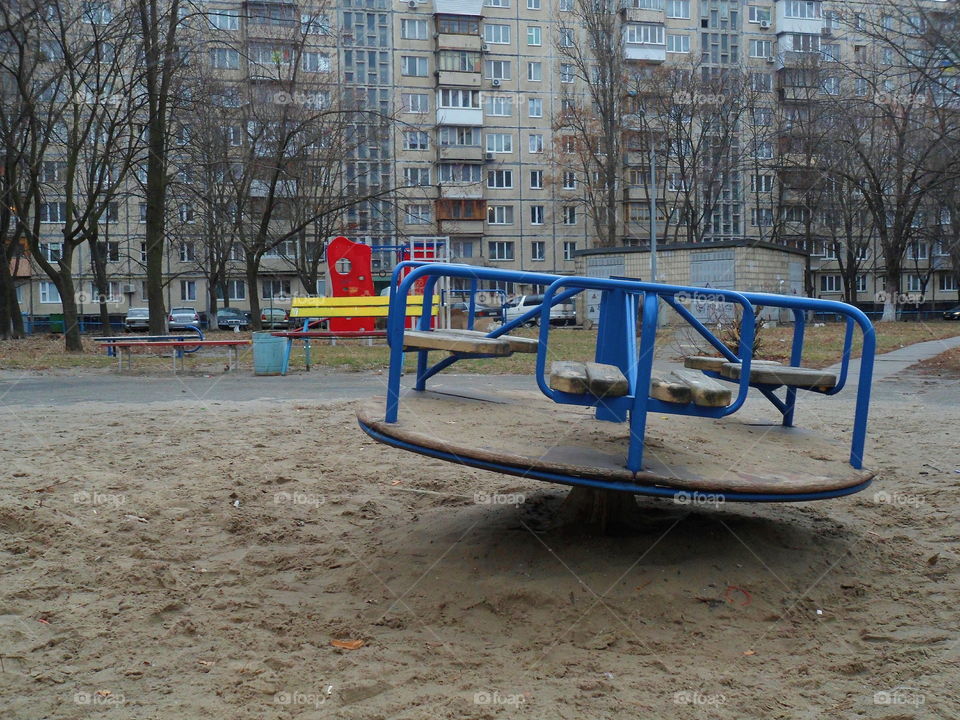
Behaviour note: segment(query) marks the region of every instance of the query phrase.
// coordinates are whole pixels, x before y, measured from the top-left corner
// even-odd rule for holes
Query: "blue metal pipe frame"
[[[703,293],[703,288],[665,285],[632,280],[563,276],[453,264],[405,261],[393,270],[387,331],[390,355],[385,422],[397,422],[404,354],[403,337],[407,296],[416,281],[425,278],[422,313],[417,328],[429,331],[435,285],[440,276],[469,279],[472,291],[480,279],[546,286],[543,305],[487,333],[489,338],[499,337],[539,315],[540,325],[535,377],[540,391],[557,403],[596,406],[599,419],[622,419],[629,413],[630,433],[627,468],[636,472],[642,468],[644,432],[647,412],[719,418],[734,413],[742,407],[750,387],[750,369],[755,331],[755,310],[759,305],[792,309],[795,323],[790,365],[799,367],[802,357],[806,311],[836,313],[848,317],[838,385],[822,394],[834,395],[844,387],[851,355],[854,324],[858,324],[864,336],[849,464],[862,469],[876,337],[871,322],[861,310],[841,302],[792,296],[710,289],[720,300],[742,306],[739,353],[735,354],[678,301],[677,295]],[[633,350],[629,363],[620,356],[616,363],[629,381],[628,396],[608,399],[562,393],[549,388],[545,375],[550,325],[550,308],[589,288],[623,296],[619,305],[611,305],[611,319],[616,317],[616,329],[601,321],[598,336],[597,360],[606,357],[604,347],[619,341],[634,349],[630,341],[635,338],[635,304],[626,298],[637,297],[642,308],[639,351]],[[664,402],[648,397],[660,298],[669,305],[723,356],[742,365],[737,397],[726,407],[708,408]],[[463,357],[452,355],[428,367],[428,350],[416,350],[418,357],[415,389],[423,391],[427,380]],[[785,401],[773,394],[776,385],[752,384],[783,414],[783,425],[792,425],[797,388],[787,388]]]

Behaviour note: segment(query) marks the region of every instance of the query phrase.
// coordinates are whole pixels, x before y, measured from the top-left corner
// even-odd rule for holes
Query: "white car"
[[[541,293],[537,295],[524,295],[513,299],[504,306],[505,321],[509,322],[535,309],[539,309],[543,302],[544,297]],[[551,306],[550,313],[550,325],[571,325],[576,323],[576,314],[574,305],[571,301]],[[525,324],[534,325],[539,324],[539,316],[534,316]]]

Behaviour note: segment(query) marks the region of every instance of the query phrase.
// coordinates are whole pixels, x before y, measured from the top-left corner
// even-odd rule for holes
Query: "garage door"
[[[625,262],[623,256],[587,256],[586,261],[586,273],[588,277],[599,278],[609,278],[613,276],[625,276]],[[586,298],[586,319],[595,324],[599,321],[599,311],[601,292],[588,289],[584,294]]]
[[[706,289],[713,289],[731,290],[735,289],[735,249],[721,249],[717,250],[696,251],[691,253],[690,270],[690,285]],[[703,297],[695,297],[688,307],[701,322],[715,322],[732,313],[732,307],[726,304],[718,304],[710,301],[709,292],[705,292]]]

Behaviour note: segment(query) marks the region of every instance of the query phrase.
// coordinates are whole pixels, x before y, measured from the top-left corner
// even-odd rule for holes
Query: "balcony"
[[[458,161],[481,162],[484,160],[484,151],[482,147],[478,146],[454,145],[439,145],[439,160],[444,161]]]
[[[649,44],[625,43],[624,46],[625,59],[633,61],[639,61],[661,63],[666,61],[666,44]]]
[[[775,26],[778,35],[788,33],[820,34],[823,24],[823,17],[807,18],[795,18],[786,16],[787,7],[788,3],[787,0],[778,0],[775,4]]]
[[[480,51],[482,46],[482,38],[477,35],[441,33],[437,35],[437,49],[444,49]]]
[[[437,125],[472,126],[483,126],[483,112],[481,108],[437,108]]]
[[[440,220],[441,227],[444,234],[460,235],[482,235],[484,232],[484,220],[480,219],[465,220],[463,219],[455,220]]]
[[[469,183],[455,182],[440,183],[439,190],[439,195],[441,199],[482,199],[484,194],[482,182]]]
[[[481,87],[482,77],[481,72],[471,72],[447,70],[438,70],[436,73],[438,80],[438,85],[446,85],[462,87]]]

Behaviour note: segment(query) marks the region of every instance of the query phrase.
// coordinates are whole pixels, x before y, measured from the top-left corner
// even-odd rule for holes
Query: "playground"
[[[29,377],[31,401],[8,390],[23,374],[3,372],[9,432],[4,447],[5,482],[0,501],[5,576],[0,584],[1,692],[5,718],[81,718],[110,707],[113,717],[256,718],[585,718],[956,717],[960,577],[955,519],[959,513],[955,428],[960,424],[960,388],[878,361],[868,454],[882,478],[867,491],[839,500],[802,504],[735,505],[692,495],[688,504],[641,499],[647,524],[630,537],[570,538],[542,528],[567,488],[480,471],[386,448],[366,438],[355,425],[354,402],[333,401],[351,389],[385,392],[383,375],[193,378],[170,393],[170,380],[98,374],[76,377],[76,397],[65,396],[61,375]],[[849,424],[853,400],[815,396],[803,408],[806,428],[838,436]],[[514,376],[441,376],[436,380],[482,390],[531,387]],[[538,439],[556,431],[505,418],[503,434]],[[753,450],[775,460],[784,446],[761,443]]]
[[[520,330],[524,317],[485,333],[434,329],[430,267],[415,263],[389,301],[389,359],[380,369],[347,375],[325,368],[284,377],[252,377],[247,373],[113,374],[103,368],[0,373],[0,387],[11,428],[2,454],[7,478],[0,500],[5,579],[0,586],[0,689],[8,717],[80,718],[108,708],[116,717],[584,718],[956,717],[959,610],[955,429],[960,421],[960,386],[919,366],[959,343],[954,336],[873,355],[876,333],[853,309],[848,324],[830,326],[841,362],[809,362],[802,313],[788,335],[782,361],[752,359],[755,302],[801,310],[812,301],[727,292],[724,301],[745,306],[736,353],[718,340],[714,357],[665,358],[677,337],[657,330],[656,298],[669,305],[707,341],[717,339],[676,302],[681,289],[629,281],[544,277],[543,318],[574,284],[603,291],[597,331]],[[587,488],[594,516],[611,507],[604,492],[633,501],[623,524],[578,523],[575,498]],[[524,373],[468,374],[471,363],[500,362],[527,355]],[[564,333],[578,332],[596,352],[571,358]],[[409,328],[411,290],[424,305]]]

